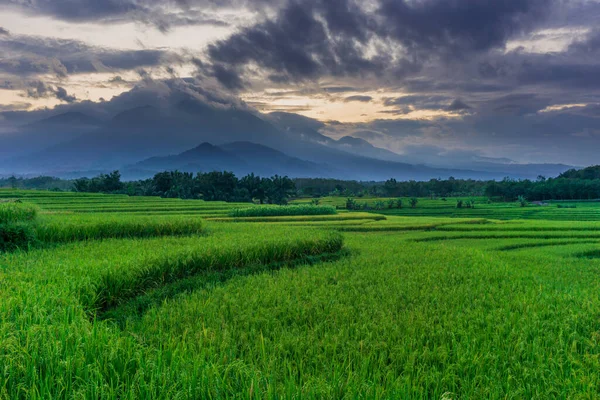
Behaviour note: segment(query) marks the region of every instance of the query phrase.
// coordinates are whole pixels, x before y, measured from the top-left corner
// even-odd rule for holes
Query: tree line
[[[166,198],[197,199],[203,199],[209,201],[248,202],[257,201],[262,204],[287,204],[288,199],[296,193],[296,189],[294,181],[286,176],[275,175],[269,178],[260,177],[253,174],[238,178],[231,172],[212,172],[195,174],[186,172],[172,171],[157,173],[153,178],[122,183],[119,171],[115,171],[109,174],[102,174],[93,178],[83,178],[73,181],[74,190],[78,192],[94,192],[118,194],[127,194],[133,196],[158,196]]]
[[[432,179],[428,181],[399,181],[392,179],[382,182],[364,182],[317,178],[290,179],[286,176],[260,177],[253,174],[238,178],[231,172],[190,173],[175,171],[162,172],[149,179],[127,182],[122,182],[119,170],[91,178],[83,178],[70,181],[51,177],[23,178],[8,177],[0,179],[0,187],[7,187],[28,189],[67,190],[83,192],[119,193],[135,196],[157,196],[173,198],[214,200],[244,202],[256,201],[262,203],[285,204],[290,197],[313,197],[336,196],[357,198],[366,197],[409,198],[428,197],[432,198],[484,196],[496,201],[517,201],[520,197],[530,201],[600,199],[600,165],[579,170],[569,170],[555,178],[539,177],[535,180],[519,180],[508,178],[498,181],[484,181],[469,179]]]

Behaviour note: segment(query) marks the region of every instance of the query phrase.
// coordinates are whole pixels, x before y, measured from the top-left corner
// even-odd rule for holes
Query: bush
[[[30,245],[34,243],[36,238],[35,231],[31,225],[27,223],[11,223],[9,224],[0,224],[0,252],[4,252],[13,251],[19,249],[28,249]]]
[[[8,224],[18,222],[26,222],[34,220],[37,216],[38,210],[37,206],[30,204],[22,203],[15,201],[7,202],[0,203],[0,224]]]
[[[334,206],[330,206],[299,205],[297,206],[259,206],[248,208],[239,208],[231,210],[228,214],[232,217],[252,217],[285,216],[312,215],[330,215],[338,213],[337,212]]]
[[[557,208],[573,209],[577,208],[577,206],[573,204],[574,205],[567,205],[559,204],[558,203]]]
[[[357,208],[357,204],[355,200],[352,198],[348,198],[346,202],[346,209],[349,210],[354,210]]]

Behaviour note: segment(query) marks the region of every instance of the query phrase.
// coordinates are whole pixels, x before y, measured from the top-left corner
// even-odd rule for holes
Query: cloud
[[[10,35],[9,31],[2,27],[0,27],[0,36],[6,36]]]
[[[134,70],[141,67],[151,67],[181,62],[181,57],[168,51],[162,50],[118,50],[88,45],[80,41],[24,35],[14,35],[6,37],[0,37],[0,52],[4,55],[0,60],[0,71],[18,76],[27,76],[45,74],[49,73],[63,79],[71,74],[101,72],[108,72],[126,70]]]
[[[244,88],[244,84],[242,78],[234,71],[222,65],[213,65],[213,76],[220,82],[228,89],[233,90],[239,90]]]
[[[270,2],[266,1],[256,1],[178,0],[172,1],[150,0],[139,1],[135,0],[72,0],[68,1],[56,0],[39,0],[35,1],[5,0],[2,5],[6,8],[13,9],[32,15],[42,15],[65,21],[83,23],[89,22],[110,24],[134,21],[153,26],[161,32],[168,32],[172,27],[196,25],[228,26],[229,22],[219,16],[218,11],[222,9],[233,9],[241,7],[248,9],[254,9]]]
[[[46,98],[51,98],[53,97],[61,101],[68,103],[72,103],[78,100],[76,97],[68,94],[66,90],[62,87],[55,87],[48,85],[41,81],[33,81],[29,83],[29,87],[26,89],[25,96],[31,98],[35,99]]]
[[[72,103],[78,100],[74,95],[69,95],[66,90],[62,87],[56,87],[55,94],[56,98],[60,100],[68,103]]]
[[[370,102],[374,99],[371,96],[357,95],[353,96],[345,97],[344,102]]]
[[[32,103],[18,102],[17,103],[7,104],[9,105],[4,105],[0,104],[0,112],[2,113],[7,112],[11,112],[23,110],[26,110],[32,106]],[[2,116],[0,116],[0,120],[2,120]]]
[[[108,83],[115,85],[126,85],[130,83],[121,77],[122,76],[116,75],[118,76],[115,76],[110,79],[109,79]]]
[[[378,11],[384,20],[381,31],[401,44],[413,57],[426,58],[433,54],[451,58],[460,57],[468,53],[486,51],[493,48],[503,47],[509,38],[531,30],[548,16],[548,10],[552,9],[554,0],[508,0],[502,1],[440,0],[419,1],[397,0],[382,0]]]
[[[380,55],[370,57],[366,55],[366,46],[369,41],[369,19],[352,0],[310,0],[302,2],[292,2],[278,12],[275,17],[243,29],[224,40],[219,41],[209,47],[208,54],[213,63],[227,65],[241,73],[247,66],[255,64],[267,71],[272,71],[277,73],[268,75],[270,79],[280,83],[313,80],[323,76],[353,76],[383,70],[387,58]]]
[[[472,107],[467,104],[461,100],[459,99],[455,99],[447,108],[448,111],[466,111],[471,109]]]

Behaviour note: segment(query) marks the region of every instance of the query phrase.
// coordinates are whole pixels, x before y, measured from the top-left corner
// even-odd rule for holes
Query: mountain
[[[315,164],[292,157],[269,147],[249,142],[235,142],[217,146],[205,142],[194,148],[176,155],[172,155],[164,157],[152,157],[125,168],[123,172],[124,176],[146,177],[165,170],[176,170],[187,172],[231,171],[240,176],[252,173],[263,176],[271,176],[277,174],[293,177],[320,177],[325,176],[324,171],[327,167],[321,168]]]
[[[231,108],[214,108],[192,99],[185,99],[169,108],[160,108],[150,105],[139,106],[120,112],[110,120],[90,131],[83,132],[60,143],[54,143],[45,149],[31,152],[28,156],[15,157],[10,160],[10,164],[13,169],[27,173],[39,172],[59,174],[74,170],[111,169],[118,168],[152,156],[164,156],[184,151],[200,143],[209,141],[215,144],[222,144],[243,140],[249,140],[261,143],[283,145],[286,141],[283,134],[270,124],[246,110]]]
[[[209,143],[206,142],[194,148],[178,154],[164,157],[152,157],[137,163],[133,166],[137,169],[155,172],[170,170],[178,170],[186,172],[212,171],[217,170],[221,171],[226,170],[238,170],[248,168],[247,164],[235,155]]]
[[[302,116],[297,114],[281,112],[273,112],[264,116],[264,118],[289,136],[305,141],[310,141],[322,144],[330,145],[334,144],[334,140],[320,133],[319,130],[326,125],[321,122],[311,118]]]
[[[70,128],[97,127],[101,125],[101,121],[93,117],[87,115],[81,112],[68,112],[52,116],[26,125],[29,129],[36,128],[47,128],[51,127]]]
[[[344,136],[335,142],[337,148],[359,155],[365,156],[388,161],[404,162],[404,161],[401,155],[388,150],[376,147],[366,140],[349,136]]]
[[[5,158],[12,158],[31,153],[36,152],[63,142],[71,140],[98,128],[103,122],[80,112],[68,112],[49,117],[44,119],[15,128],[7,133],[0,136],[0,159]]]
[[[459,178],[500,179],[508,175],[519,178],[521,170],[511,164],[474,163],[456,164],[451,168],[446,165],[428,165],[413,157],[409,163],[406,157],[372,145],[368,140],[347,136],[335,140],[321,133],[326,126],[320,121],[290,113],[276,113],[262,115],[241,103],[229,102],[221,98],[200,99],[184,91],[173,91],[165,97],[143,96],[136,101],[132,101],[133,91],[107,102],[86,104],[89,114],[82,112],[59,113],[37,122],[19,128],[19,134],[15,136],[3,134],[0,138],[0,150],[4,150],[4,159],[0,161],[0,173],[43,174],[59,176],[90,175],[103,171],[126,168],[131,175],[147,176],[159,170],[174,169],[195,171],[202,170],[231,170],[240,174],[251,172],[263,175],[278,174],[301,177],[326,177],[361,180],[382,180],[393,178],[400,180],[425,180],[452,176]],[[89,115],[113,116],[98,121]],[[537,177],[536,170],[530,169],[527,176]]]

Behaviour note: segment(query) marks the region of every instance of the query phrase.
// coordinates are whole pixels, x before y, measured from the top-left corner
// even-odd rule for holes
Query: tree
[[[199,173],[196,178],[198,185],[198,190],[206,201],[229,201],[234,200],[234,192],[238,185],[238,180],[232,172],[220,172],[215,171],[203,174]]]
[[[240,187],[247,190],[251,199],[255,199],[259,200],[260,204],[264,203],[266,197],[265,188],[260,177],[255,175],[252,173],[247,175],[240,179],[239,183]]]
[[[396,202],[396,205],[398,209],[402,209],[403,205],[403,202],[401,198],[398,198]]]
[[[285,176],[282,177],[278,175],[276,175],[266,181],[266,192],[269,204],[276,204],[283,205],[287,204],[288,198],[294,194],[296,189],[295,184],[289,177]]]
[[[384,184],[384,192],[385,192],[387,196],[393,196],[397,195],[398,189],[398,184],[396,180],[392,178],[392,179],[387,180]]]
[[[527,200],[523,195],[519,195],[517,199],[521,207],[526,207],[528,204]]]
[[[11,188],[14,189],[16,189],[18,185],[18,183],[17,179],[13,174],[12,176],[8,178],[9,183]]]
[[[349,210],[354,210],[357,208],[357,204],[355,200],[352,198],[348,198],[346,201],[346,209]]]
[[[418,203],[418,199],[414,197],[410,199],[410,202],[411,208],[416,208],[416,207]]]
[[[73,182],[73,186],[76,192],[88,192],[90,180],[87,178],[79,178],[81,179],[77,179]]]

